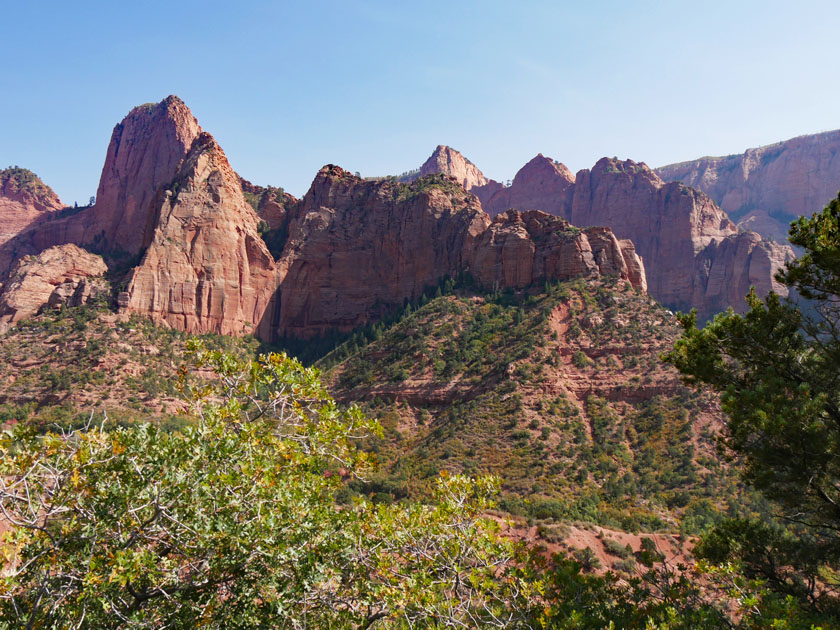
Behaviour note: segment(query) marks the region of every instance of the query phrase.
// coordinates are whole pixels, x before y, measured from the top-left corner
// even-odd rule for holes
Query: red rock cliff
[[[790,221],[799,216],[812,214],[820,210],[832,200],[840,189],[840,130],[804,136],[762,147],[749,149],[742,154],[719,157],[706,157],[691,161],[668,165],[655,170],[665,181],[679,181],[705,192],[737,220],[739,225],[780,241],[786,240]]]
[[[410,184],[363,180],[333,165],[321,169],[304,199],[297,200],[278,189],[264,189],[239,178],[219,147],[178,98],[170,97],[158,104],[134,109],[113,132],[95,206],[44,222],[16,236],[1,253],[12,259],[70,241],[101,252],[112,267],[122,268],[136,256],[140,263],[130,272],[127,290],[118,296],[119,307],[185,331],[239,334],[254,332],[266,340],[282,336],[309,337],[335,329],[348,330],[378,318],[390,307],[418,297],[425,288],[466,270],[489,288],[519,287],[574,275],[616,274],[645,289],[644,266],[630,243],[620,241],[607,229],[573,230],[564,220],[541,213],[507,213],[493,223],[477,199],[462,186],[486,187],[493,183],[451,149],[439,147],[434,162],[460,174],[457,180],[445,175],[428,175]]]
[[[445,276],[468,270],[479,283],[489,288],[523,287],[536,283],[582,275],[613,274],[627,278],[644,290],[644,267],[630,245],[622,245],[608,229],[596,228],[583,232],[571,228],[566,221],[543,213],[508,213],[491,222],[474,195],[467,194],[454,179],[442,176],[423,178],[407,185],[384,181],[364,181],[339,168],[330,165],[320,171],[291,224],[290,239],[279,261],[279,308],[271,328],[279,335],[308,337],[334,329],[348,330],[377,318],[384,307],[419,297],[425,287],[434,286]]]
[[[742,278],[751,278],[761,296],[772,289],[784,293],[786,289],[773,280],[774,273],[793,255],[789,248],[755,238],[741,232],[724,211],[707,195],[679,183],[666,183],[643,163],[604,158],[590,170],[582,170],[575,176],[563,165],[540,154],[520,169],[510,186],[491,190],[474,185],[471,190],[479,196],[485,209],[492,215],[513,208],[521,211],[540,210],[563,217],[576,226],[609,226],[618,238],[630,240],[643,260],[650,294],[666,305],[685,310],[696,307],[703,318],[731,306],[741,310],[745,307]],[[450,161],[430,160],[425,165],[438,165],[442,171],[448,162],[459,162],[454,156]],[[735,283],[724,286],[721,282]]]
[[[22,168],[9,168],[0,171],[0,245],[8,241],[25,229],[64,207],[57,195],[32,172]]]
[[[254,331],[264,315],[276,288],[274,261],[258,232],[259,217],[243,196],[240,181],[220,147],[209,134],[202,133],[194,141],[189,153],[182,161],[171,187],[159,193],[147,212],[156,219],[152,240],[139,265],[132,273],[126,294],[119,296],[120,305],[127,310],[149,315],[155,320],[189,332],[215,332],[225,334],[241,334]]]
[[[158,195],[174,181],[179,165],[201,130],[195,117],[178,97],[170,96],[159,103],[137,106],[114,128],[100,180],[95,206],[75,212],[58,213],[32,224],[0,247],[0,275],[9,273],[16,260],[25,255],[35,255],[52,246],[71,243],[87,247],[101,253],[109,260],[126,260],[138,254],[150,243],[155,227]]]

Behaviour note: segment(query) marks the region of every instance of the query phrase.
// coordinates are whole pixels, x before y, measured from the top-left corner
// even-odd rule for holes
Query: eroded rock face
[[[156,211],[161,191],[171,186],[181,163],[202,131],[195,117],[179,97],[171,96],[159,103],[144,105],[133,109],[113,131],[99,185],[95,204],[87,218],[83,240],[87,243],[97,242],[106,251],[121,250],[133,255],[139,252],[150,243],[155,229]]]
[[[334,329],[348,330],[377,318],[386,307],[419,297],[426,286],[435,286],[444,275],[456,273],[467,266],[479,237],[491,221],[474,196],[468,194],[453,180],[440,177],[433,186],[425,179],[410,185],[362,180],[331,164],[320,170],[291,223],[289,241],[279,262],[280,307],[272,327],[278,335],[307,337]]]
[[[691,161],[668,165],[655,170],[665,181],[678,181],[703,191],[711,197],[743,227],[779,241],[786,240],[790,221],[799,216],[809,216],[825,207],[840,191],[840,130],[804,136],[762,147],[747,150],[742,154],[719,157],[706,157]]]
[[[520,288],[554,279],[563,280],[579,276],[614,275],[627,279],[636,287],[644,290],[645,286],[643,263],[630,246],[623,246],[609,228],[589,228],[583,231],[573,227],[563,219],[538,211],[521,212],[510,210],[497,216],[487,230],[482,234],[469,268],[480,285],[497,289],[509,287]]]
[[[225,334],[252,333],[265,314],[276,288],[274,261],[258,232],[259,217],[243,196],[240,180],[212,136],[203,132],[194,141],[190,151],[180,165],[172,187],[161,192],[150,211],[157,219],[152,240],[139,265],[133,272],[125,295],[120,296],[121,308],[151,316],[156,321],[190,332],[215,332]]]
[[[491,181],[471,162],[456,150],[444,145],[438,145],[430,157],[420,168],[417,178],[435,174],[445,174],[457,180],[468,192],[475,188],[485,186]]]
[[[387,307],[418,298],[426,287],[433,287],[444,277],[468,270],[479,284],[489,288],[520,288],[554,279],[564,279],[580,275],[614,274],[629,279],[638,287],[644,289],[644,267],[630,246],[623,247],[609,229],[593,228],[581,233],[562,219],[539,212],[508,212],[491,221],[474,196],[466,193],[455,180],[444,176],[421,179],[407,186],[389,182],[364,181],[339,168],[330,165],[320,171],[292,222],[290,241],[279,262],[279,308],[271,328],[279,336],[310,337],[334,329],[349,330],[379,317]]]
[[[775,273],[794,257],[791,249],[762,239],[757,232],[742,232],[736,235],[710,243],[696,258],[693,302],[705,304],[706,308],[704,315],[725,310],[730,305],[742,312],[746,307],[745,297],[753,285],[762,296],[771,290],[781,295],[788,295],[787,287],[777,282],[774,277]]]
[[[159,103],[143,105],[133,109],[113,130],[94,205],[76,212],[53,213],[34,223],[0,246],[0,276],[11,271],[16,260],[26,255],[35,255],[52,246],[73,243],[101,253],[111,262],[122,265],[139,255],[151,241],[157,219],[155,212],[158,206],[160,194],[173,183],[179,165],[201,130],[195,117],[178,97],[170,96]]]
[[[419,297],[423,290],[463,271],[472,272],[481,284],[497,288],[518,287],[579,275],[616,274],[644,289],[644,266],[631,245],[619,241],[609,229],[574,230],[560,218],[540,213],[508,213],[492,224],[476,196],[465,191],[464,186],[490,193],[501,188],[453,150],[440,146],[425,170],[449,170],[458,178],[432,174],[407,185],[391,181],[365,181],[333,165],[320,170],[306,196],[299,201],[277,189],[261,188],[238,177],[219,146],[177,97],[170,97],[158,104],[135,108],[114,130],[94,207],[47,220],[10,240],[0,253],[12,259],[70,241],[101,253],[113,268],[120,270],[133,263],[126,290],[116,297],[120,310],[148,315],[157,322],[190,332],[255,333],[265,340],[284,336],[309,337],[335,330],[348,330],[377,319],[394,306]],[[533,164],[535,171],[547,166],[543,157]],[[564,174],[552,161],[550,172]],[[66,298],[64,288],[53,301]]]
[[[645,261],[649,292],[665,305],[683,310],[697,308],[701,319],[732,306],[739,310],[745,309],[743,285],[735,280],[749,275],[759,294],[764,295],[772,290],[786,294],[785,288],[774,281],[773,276],[781,265],[793,255],[789,248],[761,240],[757,234],[743,234],[720,208],[705,194],[676,182],[666,184],[645,164],[604,158],[590,171],[584,170],[577,174],[569,220],[578,225],[609,225],[620,238],[629,238]],[[730,283],[725,287],[703,281],[710,265]],[[752,259],[755,248],[760,244],[759,250],[766,253],[767,264],[761,268]]]
[[[483,193],[479,195],[485,209],[491,216],[512,208],[523,210],[540,210],[563,217],[570,204],[576,178],[565,165],[539,154],[518,171],[511,185],[496,192],[488,197]]]
[[[496,189],[488,195],[485,188],[474,186],[471,190],[478,195],[484,207],[491,215],[513,208],[521,211],[540,210],[562,217],[577,226],[608,225],[619,239],[629,240],[644,263],[649,292],[657,299],[670,307],[685,310],[696,307],[702,319],[731,305],[740,311],[745,308],[739,279],[750,276],[759,294],[763,295],[772,290],[786,294],[786,289],[774,281],[775,271],[793,255],[790,248],[764,241],[756,251],[753,237],[745,237],[722,209],[708,195],[676,182],[666,183],[644,163],[603,158],[590,170],[582,170],[575,176],[563,165],[540,154],[520,169],[510,186]],[[716,280],[707,281],[715,256],[722,257],[716,262],[717,274],[737,284],[731,288],[719,286]],[[766,265],[759,265],[751,259],[754,255],[766,260]],[[635,273],[636,283],[640,283],[640,273]],[[631,256],[627,263],[631,268],[634,262]],[[762,217],[752,217],[753,225]],[[426,165],[442,162],[429,160]]]
[[[15,168],[0,170],[0,246],[28,227],[41,220],[51,213],[61,210],[64,206],[52,189],[47,186],[33,173],[25,169]]]
[[[56,307],[63,305],[78,306],[108,289],[103,277],[107,271],[107,267],[101,257],[90,253],[71,244],[49,248],[36,257],[26,257],[18,262],[13,276],[0,293],[0,332],[4,332],[17,321],[35,314],[45,305]]]

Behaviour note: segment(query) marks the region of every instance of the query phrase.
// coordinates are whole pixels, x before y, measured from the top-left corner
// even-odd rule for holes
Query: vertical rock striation
[[[182,161],[171,187],[163,191],[148,212],[157,219],[151,241],[138,267],[132,272],[127,290],[119,299],[124,309],[149,315],[156,321],[190,332],[215,332],[225,334],[240,334],[253,332],[270,304],[276,286],[274,280],[274,261],[258,232],[258,216],[243,196],[240,181],[220,147],[209,134],[202,133],[194,141],[189,153]]]

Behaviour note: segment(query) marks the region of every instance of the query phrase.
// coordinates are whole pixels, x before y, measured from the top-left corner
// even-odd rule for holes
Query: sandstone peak
[[[0,171],[0,246],[30,226],[45,219],[54,212],[63,209],[63,204],[53,190],[36,175],[27,169],[16,167],[10,167]]]
[[[490,288],[521,288],[551,280],[578,276],[617,275],[644,289],[644,268],[631,247],[623,246],[609,229],[593,228],[583,231],[572,229],[563,219],[540,212],[520,213],[513,210],[491,221],[474,195],[467,193],[456,179],[440,172],[408,185],[384,180],[361,180],[336,166],[323,167],[291,219],[288,242],[278,263],[279,295],[271,329],[276,336],[313,337],[336,329],[347,331],[380,317],[387,308],[419,297],[425,289],[463,271],[469,271],[480,285]]]
[[[193,143],[202,132],[200,125],[187,106],[177,96],[170,96],[159,103],[143,105],[132,109],[122,122],[115,126],[109,146],[98,189],[96,203],[89,218],[84,240],[88,243],[97,238],[106,249],[118,249],[131,254],[137,253],[150,242],[154,219],[154,207],[157,195],[172,182],[181,161],[191,149]]]
[[[570,202],[569,195],[574,186],[575,177],[566,166],[547,157],[540,153],[523,166],[516,174],[511,186],[493,191],[491,195],[484,195],[481,202],[489,214],[494,215],[508,208],[515,208],[523,210],[541,210],[559,216],[563,216]]]
[[[258,231],[259,217],[243,196],[241,179],[233,170],[220,146],[210,134],[199,131],[170,181],[171,186],[157,195],[151,214],[155,219],[150,243],[138,267],[132,272],[127,291],[119,296],[120,307],[149,315],[155,320],[188,332],[215,332],[225,334],[241,334],[254,331],[269,305],[275,290],[274,261]]]
[[[446,145],[438,145],[430,157],[420,168],[419,175],[420,177],[436,173],[442,173],[453,177],[467,190],[487,185],[490,181],[474,164],[458,151]]]
[[[604,174],[611,175],[622,174],[634,177],[640,176],[656,187],[661,187],[664,183],[654,171],[645,162],[636,162],[631,159],[622,160],[615,157],[604,157],[598,160],[590,171],[592,175],[598,177]]]
[[[540,153],[522,167],[515,176],[512,185],[532,185],[536,183],[536,178],[539,178],[539,184],[546,184],[548,180],[556,178],[569,184],[573,184],[575,180],[575,176],[564,164],[555,161]]]

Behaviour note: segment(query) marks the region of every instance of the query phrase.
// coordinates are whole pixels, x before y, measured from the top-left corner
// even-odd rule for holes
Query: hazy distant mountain
[[[823,208],[840,191],[840,130],[802,136],[758,148],[748,149],[742,154],[719,157],[707,157],[657,168],[656,172],[666,181],[678,181],[705,192],[721,206],[739,226],[781,241],[786,239],[789,223],[798,216],[809,216]]]

